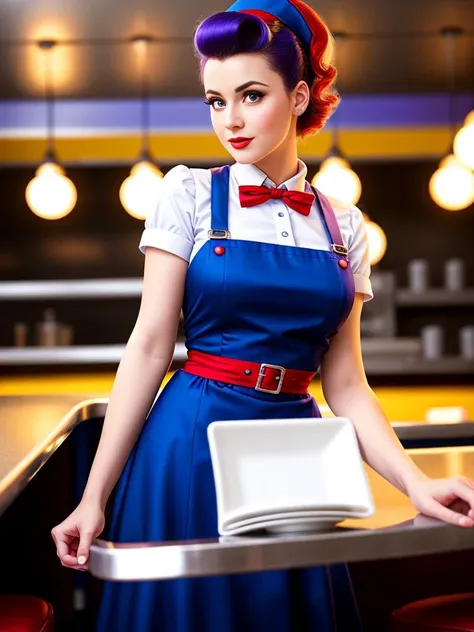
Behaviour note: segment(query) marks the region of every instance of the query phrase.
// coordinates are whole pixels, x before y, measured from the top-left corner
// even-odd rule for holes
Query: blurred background
[[[208,167],[232,162],[213,134],[192,48],[192,33],[201,19],[228,6],[220,0],[153,2],[45,0],[0,0],[0,394],[67,393],[107,394],[139,307],[143,258],[137,249],[145,218],[159,194],[161,177],[175,164]],[[430,407],[457,406],[454,416],[474,418],[474,313],[474,12],[471,0],[327,1],[309,2],[323,17],[335,36],[340,106],[323,131],[300,145],[300,156],[309,166],[309,179],[325,193],[357,204],[366,216],[370,243],[375,299],[365,306],[362,326],[364,359],[369,381],[377,391],[391,419],[426,420]],[[185,358],[181,329],[173,369]]]
[[[213,135],[192,48],[193,31],[201,19],[228,6],[223,0],[161,2],[113,0],[0,0],[0,510],[1,518],[0,628],[13,592],[41,596],[54,606],[57,632],[90,632],[102,586],[87,575],[64,570],[57,561],[50,532],[79,502],[97,441],[107,401],[67,413],[83,399],[109,396],[119,359],[134,325],[140,300],[143,258],[138,249],[144,218],[159,198],[162,175],[176,164],[207,168],[233,161]],[[300,144],[299,152],[309,169],[308,178],[324,193],[357,205],[366,216],[375,298],[364,306],[361,345],[368,378],[406,448],[427,450],[437,460],[437,476],[472,475],[473,425],[454,423],[474,420],[474,13],[473,0],[309,0],[334,32],[341,106],[320,133]],[[368,632],[381,632],[394,608],[415,598],[473,589],[472,554],[450,554],[351,565],[355,587]],[[393,501],[393,489],[373,484],[378,498],[394,509],[390,521],[398,522],[412,516],[408,499]],[[185,362],[183,331],[180,326],[171,372]],[[329,414],[317,378],[310,387],[325,415]]]

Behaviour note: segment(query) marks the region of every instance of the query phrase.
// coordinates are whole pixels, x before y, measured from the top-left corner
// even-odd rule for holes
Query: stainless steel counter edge
[[[71,409],[58,423],[57,427],[48,435],[9,472],[0,482],[0,516],[27,485],[38,471],[47,461],[79,423],[92,419],[104,416],[107,407],[108,399],[104,398],[81,401]]]
[[[392,422],[392,426],[400,440],[428,440],[451,439],[467,439],[472,438],[474,441],[474,423],[471,421],[456,423],[434,424],[419,422]]]
[[[214,540],[183,543],[160,543],[116,544],[97,539],[90,548],[89,571],[95,576],[103,580],[122,581],[159,580],[293,568],[401,557],[474,549],[474,530],[455,527],[418,515],[414,520],[389,528],[373,529],[347,529],[340,527],[336,532],[304,536],[299,535],[256,537],[236,537]],[[416,525],[418,519],[422,524]]]

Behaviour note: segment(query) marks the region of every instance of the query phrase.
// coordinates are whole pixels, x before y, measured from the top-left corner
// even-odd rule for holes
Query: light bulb
[[[474,174],[458,160],[454,154],[450,154],[441,161],[439,168],[432,176],[429,183],[429,191],[432,198],[438,206],[446,210],[455,211],[464,209],[471,205],[474,201]]]
[[[335,156],[331,156],[324,160],[319,171],[314,177],[312,181],[313,185],[324,194],[339,200],[347,204],[357,204],[360,198],[362,190],[361,182],[357,174],[351,169],[348,161],[343,158]]]
[[[43,219],[54,220],[63,218],[71,212],[75,205],[77,200],[77,192],[74,183],[64,175],[64,171],[61,166],[56,163],[48,161],[39,166],[34,177],[29,183],[25,191],[25,195],[27,203],[32,212]]]
[[[369,245],[369,257],[371,265],[375,265],[382,259],[386,252],[387,246],[387,239],[384,231],[379,225],[367,218],[366,223],[366,228]]]
[[[474,170],[474,109],[467,116],[465,120],[464,125],[458,132],[455,137],[453,145],[454,153],[459,161],[465,166],[473,170]]]
[[[160,190],[160,186],[163,176],[162,172],[153,164],[145,159],[132,166],[130,176],[125,179],[121,186],[119,195],[121,203],[127,212],[133,217],[143,220],[154,210],[157,204]]]

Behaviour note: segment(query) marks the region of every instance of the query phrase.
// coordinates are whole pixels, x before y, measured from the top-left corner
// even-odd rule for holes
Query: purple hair
[[[293,90],[299,81],[304,78],[307,65],[306,57],[295,35],[289,29],[279,24],[278,32],[272,32],[269,25],[256,16],[240,12],[221,12],[211,16],[201,23],[196,31],[194,41],[195,48],[201,59],[201,73],[208,58],[223,59],[242,53],[262,52],[266,57],[272,69],[282,76],[286,88],[289,92]]]
[[[271,69],[281,76],[287,92],[292,92],[300,80],[308,82],[313,97],[307,110],[298,120],[298,133],[303,136],[316,131],[322,127],[337,105],[338,99],[335,94],[328,95],[326,99],[314,98],[316,93],[320,98],[319,90],[312,89],[319,78],[316,78],[301,44],[293,32],[277,20],[268,24],[258,17],[247,13],[230,11],[213,14],[199,25],[195,33],[194,40],[195,50],[200,58],[201,80],[204,67],[208,59],[225,59],[236,54],[260,52],[265,56]],[[335,70],[330,66],[329,71],[335,75]]]

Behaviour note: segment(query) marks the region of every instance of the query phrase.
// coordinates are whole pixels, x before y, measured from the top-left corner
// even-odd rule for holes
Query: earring
[[[300,116],[304,113],[303,112],[301,109],[297,109],[299,110],[296,110],[295,114],[297,115],[295,116]]]

